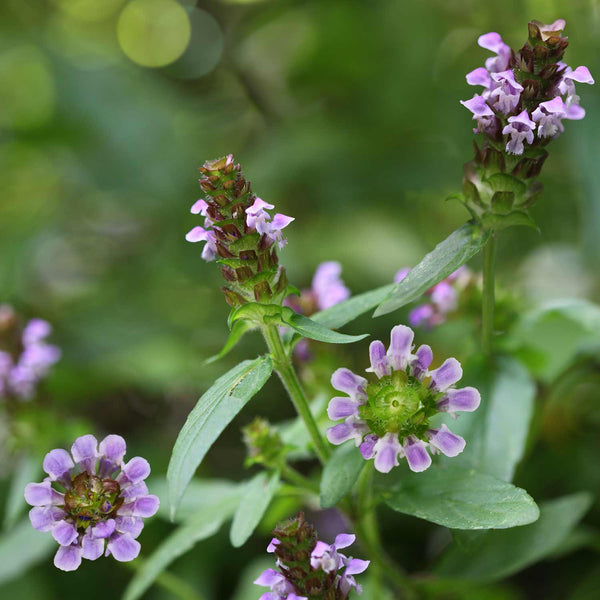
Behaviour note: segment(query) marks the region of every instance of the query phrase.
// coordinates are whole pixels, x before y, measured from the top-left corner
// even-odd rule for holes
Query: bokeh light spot
[[[56,102],[56,91],[53,77],[48,64],[42,52],[32,45],[20,45],[0,53],[0,105],[2,109],[0,113],[0,126],[18,130],[35,128],[44,124],[52,117]]]
[[[168,65],[178,59],[184,52],[190,40],[191,34],[191,26],[189,18],[184,8],[177,2],[173,0],[133,0],[123,9],[118,22],[118,35],[119,43],[124,53],[133,61],[143,66],[150,67],[160,67]]]
[[[204,10],[193,8],[187,8],[191,25],[191,40],[183,55],[174,63],[168,67],[168,74],[183,79],[195,79],[210,73],[217,65],[222,55],[224,46],[224,36],[219,24],[213,16]]]

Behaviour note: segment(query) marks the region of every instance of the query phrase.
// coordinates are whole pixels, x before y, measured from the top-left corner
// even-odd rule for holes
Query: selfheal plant
[[[46,342],[52,331],[52,327],[47,321],[40,319],[32,319],[22,326],[19,318],[13,309],[7,305],[0,305],[0,398],[15,398],[21,400],[29,400],[34,396],[37,385],[43,378],[47,376],[52,366],[60,359],[61,353],[60,349]]]
[[[295,219],[279,213],[273,216],[268,212],[275,207],[252,194],[250,182],[245,179],[239,164],[235,164],[232,154],[222,158],[205,162],[201,168],[200,186],[205,195],[192,206],[191,213],[204,216],[204,226],[197,226],[188,232],[186,239],[191,242],[205,242],[201,257],[208,261],[217,260],[227,284],[222,288],[229,305],[236,306],[255,301],[281,302],[286,293],[288,285],[284,267],[278,266],[277,246],[282,249],[286,242],[282,231]]]
[[[462,377],[462,365],[454,358],[449,358],[437,369],[429,371],[433,356],[430,346],[422,345],[413,353],[414,332],[408,326],[398,325],[392,329],[390,345],[387,351],[381,341],[372,342],[369,349],[371,366],[366,370],[375,374],[377,381],[372,383],[345,368],[337,369],[331,377],[332,387],[349,395],[344,397],[335,397],[329,402],[328,415],[333,420],[345,421],[328,429],[327,436],[331,443],[338,445],[352,439],[366,460],[373,459],[376,470],[386,473],[399,464],[398,458],[406,457],[410,470],[417,472],[425,471],[432,463],[428,451],[452,457],[462,453],[466,440],[450,431],[445,424],[438,428],[430,426],[430,418],[441,412],[447,412],[454,416],[456,412],[476,410],[480,403],[480,394],[473,386],[455,390],[455,385]]]
[[[56,449],[49,452],[42,463],[47,476],[41,483],[29,483],[25,489],[25,499],[32,507],[29,514],[32,525],[37,531],[50,532],[60,546],[53,561],[56,567],[65,571],[74,571],[80,566],[82,559],[95,560],[104,554],[113,556],[117,561],[126,562],[137,558],[141,547],[137,539],[144,526],[143,519],[154,515],[158,509],[159,497],[150,494],[144,481],[150,473],[150,466],[146,460],[137,456],[124,463],[126,444],[121,436],[109,435],[99,443],[93,435],[85,435],[76,439],[69,454],[65,449]]]
[[[275,553],[279,570],[267,569],[255,580],[254,584],[271,588],[259,600],[345,600],[353,589],[360,595],[362,588],[353,576],[364,572],[369,565],[369,561],[348,557],[338,551],[352,545],[356,538],[350,534],[339,534],[332,545],[317,539],[317,535],[313,527],[305,521],[302,512],[296,518],[280,526],[273,531],[274,537],[267,548],[268,552]]]

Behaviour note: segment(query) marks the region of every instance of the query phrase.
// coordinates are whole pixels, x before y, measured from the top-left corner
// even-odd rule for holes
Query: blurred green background
[[[202,365],[226,341],[228,309],[221,294],[218,268],[201,260],[199,246],[186,243],[183,235],[200,221],[188,209],[200,195],[197,168],[204,160],[232,152],[261,197],[296,219],[288,229],[289,244],[280,255],[292,283],[307,287],[318,262],[337,259],[344,265],[344,279],[354,294],[389,282],[398,268],[414,263],[469,216],[461,206],[443,199],[460,188],[462,164],[472,157],[471,115],[458,102],[474,93],[463,77],[489,55],[475,44],[479,34],[497,30],[516,49],[525,42],[527,20],[567,19],[569,65],[585,64],[600,78],[600,2],[596,0],[507,0],[495,3],[472,0],[228,0],[206,2],[157,0],[4,0],[0,7],[0,298],[26,315],[46,318],[56,327],[52,339],[65,353],[28,418],[40,420],[43,435],[22,433],[32,452],[42,455],[54,444],[69,444],[76,432],[119,433],[127,437],[130,453],[148,457],[156,475],[164,475],[176,434],[199,395],[234,362],[264,351],[259,338],[251,335],[221,363]],[[542,233],[516,228],[501,236],[499,281],[522,294],[527,303],[568,295],[600,300],[600,87],[578,86],[588,116],[583,122],[568,122],[564,136],[554,143],[541,178],[546,190],[533,211]],[[554,418],[516,479],[541,499],[583,489],[600,492],[598,381],[586,401],[562,407],[573,419]],[[109,559],[85,564],[74,574],[59,573],[48,561],[0,588],[0,598],[66,599],[119,597],[131,572]],[[230,599],[239,573],[250,560],[264,553],[270,522],[244,549],[231,549],[225,532],[199,546],[172,568],[212,598]],[[447,595],[433,591],[434,598],[566,598],[592,570],[598,556],[588,549],[554,563],[543,563],[499,586]],[[226,431],[201,468],[200,475],[242,479],[244,451],[239,430],[257,411],[275,420],[293,415],[275,379]],[[386,513],[393,548],[410,570],[425,571],[435,553],[431,526]],[[383,336],[405,313],[371,321],[368,315],[347,329]],[[457,353],[456,329],[422,336],[442,352]],[[171,526],[155,520],[142,534],[143,553],[148,554]],[[2,453],[1,477],[7,477],[14,465],[8,450]],[[366,344],[356,344],[336,364],[364,354]],[[172,597],[156,587],[146,597],[156,599]],[[591,527],[599,518],[597,507],[589,519]]]

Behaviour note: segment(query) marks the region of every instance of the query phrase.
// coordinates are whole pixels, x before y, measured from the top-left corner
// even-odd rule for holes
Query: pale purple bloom
[[[486,60],[485,65],[488,72],[492,73],[504,71],[508,68],[511,56],[511,49],[508,45],[504,43],[500,35],[496,31],[481,35],[478,39],[478,45],[483,48],[495,53],[496,57],[491,57]]]
[[[198,242],[202,241],[206,242],[202,252],[202,258],[206,261],[210,261],[214,260],[217,253],[215,234],[210,230],[205,229],[200,226],[196,226],[186,234],[186,240],[189,242]]]
[[[305,596],[298,596],[295,592],[294,586],[286,579],[284,575],[273,569],[266,569],[254,582],[254,584],[265,587],[269,587],[271,591],[260,596],[259,600],[308,600]]]
[[[333,306],[347,299],[350,295],[350,291],[344,284],[341,278],[342,267],[338,261],[328,261],[320,264],[317,269],[313,278],[311,291],[314,294],[316,306],[318,310],[324,310]]]
[[[376,470],[385,474],[399,464],[400,459],[405,458],[411,470],[418,473],[425,470],[432,464],[428,449],[433,453],[441,452],[454,457],[464,449],[465,442],[461,437],[453,433],[444,425],[440,428],[429,427],[429,417],[436,412],[447,412],[454,416],[457,411],[473,411],[480,405],[479,391],[471,387],[456,390],[455,386],[462,377],[462,365],[454,358],[449,358],[438,368],[430,370],[433,359],[432,349],[424,344],[413,351],[414,332],[403,324],[392,328],[388,350],[379,340],[370,344],[370,366],[367,370],[376,376],[377,382],[371,385],[347,369],[338,369],[332,376],[332,387],[347,393],[349,397],[333,397],[328,405],[328,416],[333,420],[344,420],[326,431],[328,440],[335,446],[352,439],[366,461],[373,459]],[[458,273],[453,280],[461,278]]]
[[[61,357],[61,352],[59,348],[46,342],[46,338],[52,333],[52,327],[47,321],[35,318],[29,321],[22,330],[15,333],[20,352],[15,356],[7,352],[0,351],[0,396],[14,396],[23,400],[28,400],[35,394],[35,390],[39,382],[49,373],[50,369]],[[5,311],[14,314],[9,307],[5,307]]]
[[[256,198],[253,204],[245,210],[247,216],[246,220],[247,226],[251,229],[256,229],[257,232],[268,237],[272,241],[277,241],[279,248],[283,248],[287,242],[283,235],[282,230],[294,220],[294,218],[278,213],[271,217],[268,211],[273,209],[274,205],[264,202],[261,198]]]
[[[508,125],[504,127],[502,131],[503,135],[508,135],[509,139],[506,146],[507,153],[518,155],[523,153],[525,140],[530,145],[534,139],[534,130],[537,124],[530,119],[526,110],[523,110],[519,115],[508,118]]]
[[[491,79],[498,84],[495,88],[490,91],[489,97],[492,104],[497,110],[507,115],[511,113],[517,106],[520,100],[520,95],[524,88],[516,81],[512,69],[500,72],[491,74]]]
[[[154,515],[158,509],[159,497],[149,494],[144,481],[150,473],[150,466],[144,458],[136,457],[127,462],[123,463],[126,447],[124,439],[117,435],[109,435],[99,443],[93,435],[86,435],[76,439],[69,454],[66,450],[56,449],[49,452],[44,459],[43,467],[48,476],[40,483],[29,483],[25,489],[25,499],[33,507],[30,512],[30,521],[37,531],[49,531],[60,546],[55,556],[54,565],[61,570],[70,571],[77,569],[83,558],[94,561],[103,554],[112,556],[119,561],[130,561],[137,557],[141,547],[137,539],[143,528],[143,519]]]

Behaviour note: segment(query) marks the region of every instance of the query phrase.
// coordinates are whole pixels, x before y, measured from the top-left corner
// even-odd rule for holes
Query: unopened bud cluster
[[[579,120],[584,118],[586,112],[579,104],[579,97],[576,93],[575,82],[593,84],[594,80],[585,65],[573,69],[562,61],[569,40],[561,35],[566,23],[560,18],[549,26],[533,20],[528,24],[529,40],[518,52],[514,52],[502,39],[498,33],[492,32],[481,36],[477,42],[482,46],[496,55],[486,60],[485,67],[477,68],[466,76],[468,84],[483,87],[483,92],[462,103],[473,115],[476,125],[474,132],[484,134],[484,140],[480,148],[475,144],[475,159],[466,165],[463,188],[467,205],[479,218],[486,214],[499,215],[496,224],[504,219],[507,224],[519,224],[518,219],[509,220],[505,217],[516,210],[523,212],[532,204],[542,187],[533,181],[539,174],[548,154],[544,147],[564,131],[563,120]]]
[[[267,467],[276,468],[284,459],[284,445],[278,431],[273,428],[268,421],[257,416],[250,424],[243,428],[243,437],[247,450],[246,466],[250,466],[256,464],[261,464]]]
[[[191,212],[205,217],[204,226],[194,227],[185,238],[191,242],[206,242],[201,256],[207,261],[218,260],[226,285],[222,288],[228,303],[234,307],[250,302],[281,303],[286,294],[288,284],[285,269],[278,264],[277,245],[281,249],[286,243],[282,230],[294,219],[278,213],[272,216],[268,212],[275,207],[252,194],[250,182],[245,179],[240,166],[234,162],[232,154],[222,158],[208,161],[201,167],[200,186],[205,195],[193,205]]]
[[[367,570],[370,562],[346,556],[338,551],[355,543],[355,535],[339,534],[331,546],[317,539],[317,535],[313,527],[305,521],[304,516],[301,512],[297,517],[277,527],[273,532],[274,537],[266,550],[276,555],[279,571],[267,568],[254,583],[271,589],[258,600],[346,600],[353,588],[359,595],[362,589],[353,576]]]

